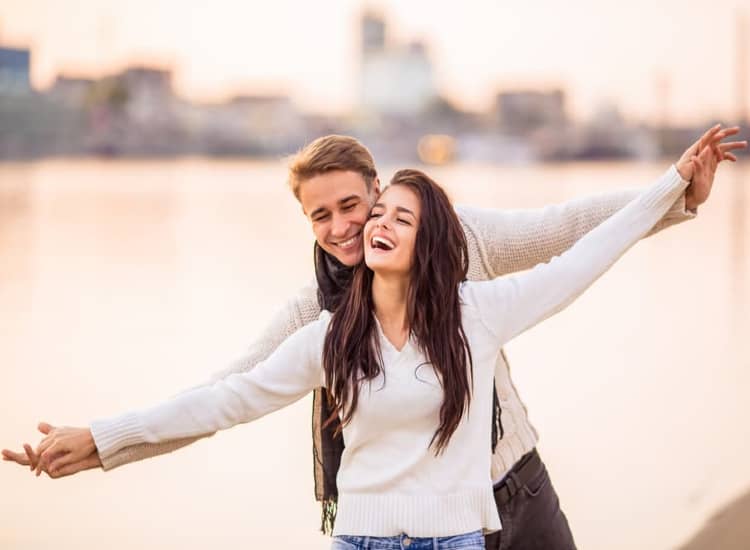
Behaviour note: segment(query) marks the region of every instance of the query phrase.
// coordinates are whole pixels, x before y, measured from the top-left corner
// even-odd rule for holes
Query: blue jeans
[[[413,538],[405,534],[391,537],[335,536],[330,550],[465,550],[485,550],[483,533],[479,531],[453,536],[432,538],[423,537]]]

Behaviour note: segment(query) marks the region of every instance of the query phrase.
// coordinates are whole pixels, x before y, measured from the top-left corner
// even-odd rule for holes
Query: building
[[[149,124],[151,122],[163,121],[164,117],[168,117],[173,99],[172,74],[170,70],[142,67],[130,67],[115,77],[122,86],[127,97],[127,111],[132,120],[141,123]]]
[[[496,115],[498,123],[504,132],[511,134],[525,134],[544,127],[562,127],[568,120],[565,111],[565,93],[560,89],[550,91],[528,90],[499,92],[496,99]]]
[[[93,88],[95,83],[93,79],[72,77],[63,75],[58,75],[52,87],[48,90],[48,94],[51,99],[73,108],[80,108],[84,107],[87,101],[91,96]]]
[[[384,19],[368,14],[362,17],[361,28],[362,37],[361,52],[360,98],[360,106],[366,112],[384,115],[413,115],[427,108],[438,96],[434,82],[433,69],[424,44],[417,41],[407,44],[389,44],[386,35],[386,25]]]
[[[385,38],[386,28],[385,22],[381,17],[371,14],[365,14],[362,18],[361,26],[362,36],[362,40],[361,51],[363,56],[376,52],[383,51],[385,48],[386,36]]]
[[[0,47],[0,95],[23,95],[31,93],[30,72],[31,53],[29,49],[4,47]]]

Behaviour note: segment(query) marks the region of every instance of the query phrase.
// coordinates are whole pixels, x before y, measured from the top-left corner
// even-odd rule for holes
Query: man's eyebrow
[[[361,198],[359,195],[353,194],[338,200],[338,205],[343,205],[354,200],[360,200]],[[328,207],[322,206],[313,211],[310,215],[310,218],[314,218],[320,214],[328,212]]]
[[[310,218],[314,218],[320,214],[327,212],[327,208],[325,207],[320,207],[316,209],[310,214]]]
[[[343,204],[351,201],[354,199],[360,199],[359,195],[354,194],[343,198],[339,200],[339,204]]]

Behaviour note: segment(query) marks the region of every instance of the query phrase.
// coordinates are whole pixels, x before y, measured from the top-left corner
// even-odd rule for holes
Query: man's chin
[[[358,254],[353,254],[342,257],[337,256],[337,259],[343,264],[348,267],[353,267],[359,264],[363,261],[363,255],[361,252]]]
[[[363,251],[361,245],[354,250],[346,252],[339,250],[334,251],[326,250],[337,259],[341,263],[348,267],[353,267],[359,264],[363,261],[364,257]]]

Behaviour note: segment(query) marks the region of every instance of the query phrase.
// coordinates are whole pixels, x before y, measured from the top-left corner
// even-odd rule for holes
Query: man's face
[[[370,208],[379,192],[379,183],[375,181],[369,193],[363,175],[352,171],[331,171],[304,181],[299,186],[299,196],[303,211],[310,221],[318,244],[327,252],[336,257],[339,261],[348,266],[354,266],[363,260],[363,243],[362,230],[367,220]]]

